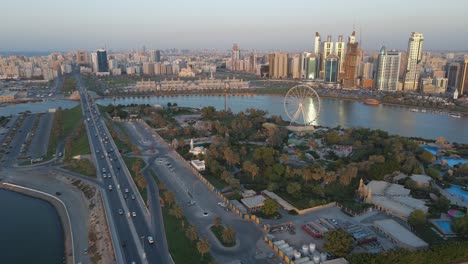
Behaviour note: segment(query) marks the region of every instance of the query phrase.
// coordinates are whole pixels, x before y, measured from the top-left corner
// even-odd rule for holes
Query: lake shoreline
[[[16,193],[27,196],[34,199],[38,199],[43,201],[49,204],[54,208],[59,220],[61,228],[63,240],[64,249],[63,256],[67,263],[71,264],[73,261],[74,255],[73,257],[72,240],[73,240],[71,230],[70,224],[66,207],[62,203],[58,198],[43,194],[42,191],[36,190],[29,188],[25,189],[21,186],[8,184],[1,184],[0,189]]]

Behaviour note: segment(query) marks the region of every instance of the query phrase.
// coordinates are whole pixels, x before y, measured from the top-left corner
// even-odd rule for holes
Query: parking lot
[[[369,216],[370,221],[366,221],[366,217],[362,223],[360,218],[356,218],[349,216],[344,213],[337,207],[333,207],[320,209],[304,215],[296,216],[285,215],[282,219],[268,222],[272,230],[271,234],[275,237],[274,240],[284,240],[294,248],[299,249],[304,245],[308,245],[313,242],[319,251],[322,251],[324,241],[324,237],[326,233],[334,229],[343,229],[354,238],[355,246],[353,253],[366,252],[376,253],[385,250],[393,249],[396,245],[379,232],[373,226],[373,219],[387,218],[388,216],[375,212]],[[294,225],[293,231],[289,226]]]

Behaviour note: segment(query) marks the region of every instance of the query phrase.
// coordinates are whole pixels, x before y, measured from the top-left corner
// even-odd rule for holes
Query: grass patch
[[[184,230],[181,225],[182,221],[185,223],[185,227],[188,227],[188,222],[184,216],[181,221],[169,214],[169,207],[162,207],[162,211],[164,222],[165,231],[167,239],[170,254],[173,258],[175,263],[182,263],[205,264],[212,263],[213,259],[209,253],[204,255],[203,259],[198,251],[196,246],[196,242],[190,241],[187,237]],[[158,185],[161,183],[154,172],[150,170],[151,175],[155,180]]]
[[[414,231],[418,237],[419,237],[431,245],[436,245],[441,244],[446,242],[443,238],[438,235],[435,231],[431,229],[432,225],[429,223],[427,223],[421,226],[415,226]]]
[[[220,190],[228,186],[223,180],[213,177],[211,173],[206,172],[201,174],[216,188]]]
[[[217,227],[215,226],[211,226],[210,228],[211,232],[215,235],[219,242],[225,247],[231,247],[235,245],[236,244],[235,242],[229,243],[225,243],[223,240],[222,235],[225,228],[225,227],[221,225]]]
[[[80,134],[74,141],[73,147],[70,153],[66,153],[67,156],[69,156],[73,157],[79,155],[90,154],[91,152],[87,135],[86,133],[82,133],[84,134]]]
[[[78,126],[81,121],[82,115],[81,104],[70,109],[63,110],[63,132],[59,137],[55,133],[51,133],[49,139],[49,143],[47,152],[45,160],[50,160],[55,154],[59,141],[63,140],[67,137],[70,136],[74,129]],[[89,150],[89,144],[88,147]],[[55,119],[55,114],[54,117]]]
[[[295,207],[301,210],[311,207],[309,206],[310,196],[309,198],[303,197],[299,199],[293,198],[289,193],[282,191],[279,190],[275,191],[275,193],[282,198]]]
[[[95,178],[96,178],[96,168],[92,162],[90,160],[86,159],[82,159],[80,160],[73,160],[69,161],[65,167],[64,165],[64,169],[80,174]]]
[[[141,188],[138,182],[137,176],[135,174],[132,169],[134,164],[139,160],[141,162],[142,166],[142,168],[146,165],[145,161],[140,158],[128,157],[123,156],[124,161],[132,177],[132,178],[136,184],[137,188],[144,201],[147,201],[147,188]],[[142,177],[144,176],[139,176]]]

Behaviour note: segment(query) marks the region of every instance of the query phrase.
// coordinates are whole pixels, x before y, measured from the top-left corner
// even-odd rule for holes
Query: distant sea
[[[29,57],[38,56],[47,56],[54,52],[52,51],[0,51],[0,55],[5,56],[14,56],[21,55]]]

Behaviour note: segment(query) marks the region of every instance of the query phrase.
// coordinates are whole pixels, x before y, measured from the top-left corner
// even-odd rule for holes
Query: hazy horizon
[[[464,18],[464,10],[468,10],[468,2],[453,0],[431,2],[416,0],[409,2],[401,0],[379,3],[374,0],[351,1],[335,0],[320,3],[304,0],[283,1],[279,0],[259,0],[255,1],[239,0],[234,2],[173,0],[160,3],[149,0],[130,1],[90,0],[71,2],[52,0],[34,1],[18,0],[5,2],[2,7],[5,11],[0,18],[0,22],[5,26],[0,28],[2,39],[0,43],[0,52],[35,51],[50,51],[93,50],[106,46],[110,50],[127,50],[138,49],[145,45],[147,49],[210,49],[229,50],[233,43],[238,43],[241,49],[258,50],[311,51],[313,46],[315,32],[320,32],[323,41],[330,34],[335,42],[339,35],[343,35],[345,40],[354,29],[357,33],[357,40],[362,39],[363,48],[368,51],[377,51],[383,44],[392,49],[405,50],[412,31],[422,32],[425,38],[424,51],[466,51],[468,47],[468,28],[462,26],[458,18]]]

